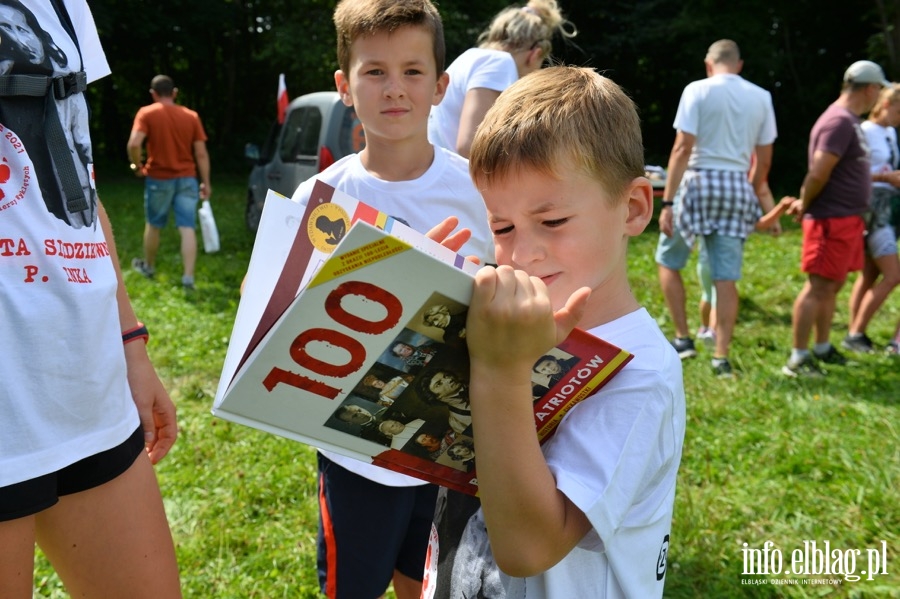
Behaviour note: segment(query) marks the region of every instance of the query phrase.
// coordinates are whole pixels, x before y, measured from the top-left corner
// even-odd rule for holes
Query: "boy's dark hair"
[[[333,17],[336,30],[338,66],[349,77],[350,50],[353,42],[360,37],[383,32],[391,33],[404,26],[422,26],[433,35],[433,52],[437,75],[440,76],[444,70],[446,49],[442,21],[437,9],[430,0],[341,0],[336,7]]]
[[[477,129],[470,152],[470,173],[477,186],[515,175],[522,170],[531,170],[558,178],[563,167],[569,167],[599,182],[615,202],[619,201],[628,185],[636,178],[644,175],[644,157],[639,117],[634,103],[616,83],[588,68],[557,66],[540,70],[520,79],[501,94]]]

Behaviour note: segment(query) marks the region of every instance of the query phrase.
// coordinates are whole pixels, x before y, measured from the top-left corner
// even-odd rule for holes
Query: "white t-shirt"
[[[84,93],[57,101],[57,110],[88,200],[88,209],[73,215],[61,199],[50,157],[28,130],[43,119],[43,98],[35,98],[33,103],[17,100],[15,109],[0,97],[0,155],[4,157],[0,187],[0,357],[0,487],[42,476],[122,443],[140,424],[127,381],[116,298],[117,279],[97,213],[97,197],[93,185],[93,168]],[[28,71],[51,69],[55,75],[81,70],[79,50],[62,27],[49,1],[25,0],[26,14],[19,23],[34,31],[28,38],[39,42],[42,52],[32,53]],[[65,4],[78,37],[88,83],[110,74],[86,1],[69,0]],[[20,72],[22,58],[13,55],[6,42],[0,62],[3,75]]]
[[[518,71],[512,55],[505,51],[477,48],[471,48],[458,57],[447,69],[449,80],[448,88],[440,104],[432,107],[428,125],[429,142],[456,152],[461,115],[466,95],[470,89],[483,88],[501,92],[518,80]]]
[[[467,160],[452,152],[435,146],[434,160],[426,172],[415,180],[394,182],[380,179],[369,173],[362,164],[358,154],[352,154],[340,160],[315,177],[302,183],[293,195],[293,200],[305,205],[309,199],[315,180],[319,179],[341,191],[405,223],[417,231],[425,233],[449,216],[458,216],[460,226],[472,230],[472,237],[459,253],[466,256],[471,255],[480,257],[483,262],[493,262],[493,242],[483,201],[470,178]],[[389,486],[409,486],[425,484],[423,481],[329,451],[321,451],[331,460],[345,468],[368,479]]]
[[[770,93],[735,74],[718,74],[688,84],[682,93],[673,127],[697,138],[688,163],[688,168],[747,172],[750,168],[752,155],[756,146],[773,144],[777,136],[776,122]]]
[[[872,174],[886,173],[897,169],[899,156],[898,151],[897,132],[895,128],[883,126],[867,119],[860,125],[865,134],[870,153],[871,170]],[[891,184],[881,181],[874,181],[872,186],[887,189],[894,189]]]
[[[428,571],[425,579],[446,585],[455,590],[426,588],[422,596],[458,599],[492,588],[491,597],[507,599],[634,598],[649,599],[662,596],[666,568],[677,473],[681,458],[685,429],[685,401],[680,360],[648,312],[644,308],[593,329],[589,332],[635,354],[633,359],[605,387],[570,410],[542,450],[559,489],[587,516],[593,527],[569,554],[543,574],[523,579],[510,577],[497,570],[487,550],[487,536],[478,510],[469,520],[458,547],[445,547],[438,537],[437,555],[460,555],[462,576],[447,578]],[[439,568],[457,571],[458,564],[439,561]]]

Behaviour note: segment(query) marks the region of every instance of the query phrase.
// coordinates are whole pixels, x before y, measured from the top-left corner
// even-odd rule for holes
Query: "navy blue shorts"
[[[140,425],[127,440],[118,446],[83,459],[55,472],[8,486],[0,488],[0,522],[32,515],[51,507],[57,503],[60,497],[80,492],[97,487],[116,478],[128,469],[144,449],[144,435]]]
[[[433,519],[438,487],[432,484],[406,487],[392,487],[380,484],[353,473],[317,452],[319,473],[319,504],[318,571],[321,590],[330,599],[374,599],[382,595],[390,583],[395,569],[414,580],[422,580],[426,553]]]

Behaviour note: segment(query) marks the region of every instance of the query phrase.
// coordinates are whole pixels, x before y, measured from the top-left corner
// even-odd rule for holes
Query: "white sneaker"
[[[716,344],[716,337],[715,330],[707,327],[700,327],[696,336],[697,340],[701,341],[706,347],[710,349],[714,349]]]
[[[786,376],[793,378],[820,378],[824,376],[824,372],[819,367],[815,360],[812,356],[808,355],[796,362],[789,359],[787,363],[782,368],[782,373]]]

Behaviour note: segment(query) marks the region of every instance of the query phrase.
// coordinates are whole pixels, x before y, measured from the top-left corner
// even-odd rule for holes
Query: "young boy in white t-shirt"
[[[627,239],[640,234],[652,217],[652,184],[645,178],[640,126],[634,104],[616,84],[587,68],[551,67],[525,77],[502,93],[477,132],[470,158],[470,172],[487,206],[498,266],[482,268],[477,275],[466,327],[471,366],[469,395],[478,461],[480,509],[469,520],[456,548],[442,545],[440,521],[436,524],[438,572],[427,571],[425,597],[489,596],[493,597],[582,599],[662,596],[678,467],[681,458],[685,424],[685,403],[680,359],[649,314],[634,297],[627,278]],[[605,387],[570,410],[549,442],[539,446],[534,428],[531,373],[535,361],[564,339],[575,325],[633,353],[635,357]],[[436,521],[454,510],[440,498]],[[470,564],[446,563],[445,554]]]
[[[336,87],[346,105],[353,106],[365,130],[366,146],[360,153],[346,157],[315,177],[424,233],[451,216],[457,216],[461,227],[471,230],[471,239],[458,251],[490,262],[493,252],[484,205],[469,176],[466,160],[447,150],[432,146],[427,139],[427,123],[431,107],[441,101],[447,84],[442,23],[436,7],[428,0],[341,0],[334,13],[339,69],[335,74]],[[420,480],[328,451],[318,452],[320,521],[318,549],[319,580],[322,592],[330,598],[374,598],[383,594],[391,582],[398,599],[417,599],[420,594],[424,560],[437,488]],[[439,348],[437,342],[407,362],[407,373],[423,366]],[[306,205],[315,181],[309,180],[300,185],[292,199]]]

